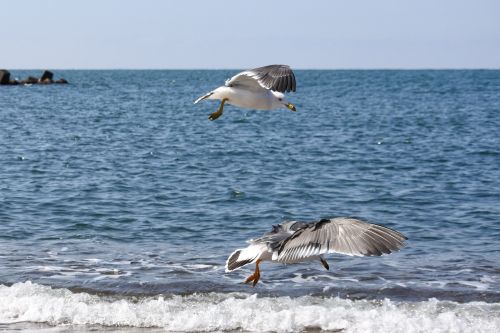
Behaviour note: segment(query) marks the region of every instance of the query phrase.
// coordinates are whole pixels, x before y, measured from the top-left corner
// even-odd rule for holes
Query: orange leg
[[[246,284],[252,281],[253,281],[253,288],[257,284],[260,278],[260,274],[259,263],[263,260],[259,259],[256,262],[256,267],[254,273],[249,276],[244,282]]]

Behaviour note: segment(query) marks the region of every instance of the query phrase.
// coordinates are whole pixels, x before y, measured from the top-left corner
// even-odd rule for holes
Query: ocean
[[[227,104],[223,116],[212,122],[207,119],[219,103],[207,100],[193,106],[193,100],[222,84],[238,70],[114,70],[106,71],[54,70],[55,78],[64,77],[69,85],[0,86],[0,330],[62,332],[150,332],[223,331],[264,332],[331,331],[340,332],[499,332],[500,324],[500,70],[297,70],[297,92],[288,94],[288,100],[296,105],[298,112],[242,110]],[[261,280],[255,288],[241,283],[254,269],[253,265],[226,274],[223,267],[229,254],[288,218],[306,221],[339,216],[351,216],[395,229],[408,237],[407,246],[397,253],[380,257],[327,256],[331,271],[327,271],[317,262],[289,265],[262,263]],[[42,71],[11,71],[12,77],[24,78]]]

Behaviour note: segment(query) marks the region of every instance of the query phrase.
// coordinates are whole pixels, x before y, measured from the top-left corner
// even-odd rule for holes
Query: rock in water
[[[10,78],[10,72],[6,70],[0,70],[0,84],[5,85],[5,84],[9,84]]]
[[[49,83],[53,80],[53,73],[47,70],[45,70],[42,75],[40,79],[40,82],[44,82]]]
[[[36,77],[30,76],[28,76],[28,78],[24,80],[21,81],[22,84],[35,84],[39,82],[39,81]]]
[[[63,78],[56,81],[53,80],[53,74],[51,71],[45,70],[40,78],[29,76],[25,79],[20,81],[10,79],[10,72],[1,68],[0,73],[0,85],[16,85],[20,83],[23,84],[51,84],[53,83],[66,84],[69,82]]]

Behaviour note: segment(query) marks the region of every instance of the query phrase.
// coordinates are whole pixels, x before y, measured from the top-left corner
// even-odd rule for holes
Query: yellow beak
[[[294,111],[295,113],[296,109],[296,108],[293,104],[289,103],[285,106],[292,111]]]

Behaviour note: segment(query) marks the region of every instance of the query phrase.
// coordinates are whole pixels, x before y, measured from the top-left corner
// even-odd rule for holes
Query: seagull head
[[[273,94],[275,98],[274,97],[273,104],[273,108],[285,107],[291,110],[292,111],[296,111],[296,106],[291,103],[288,102],[285,98],[284,94],[280,92],[272,91]]]

